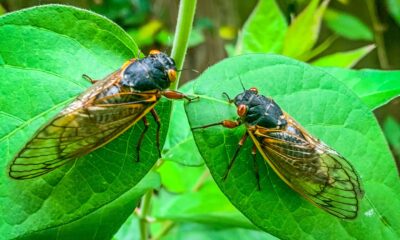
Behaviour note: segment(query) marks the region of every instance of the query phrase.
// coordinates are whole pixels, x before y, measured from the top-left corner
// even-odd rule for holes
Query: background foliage
[[[231,183],[223,184],[218,176],[225,168],[227,158],[205,158],[207,168],[202,157],[211,145],[229,139],[218,151],[232,152],[243,129],[234,130],[212,129],[192,135],[182,102],[175,102],[161,159],[147,176],[143,178],[156,160],[151,137],[144,145],[150,159],[138,165],[131,161],[140,123],[115,141],[52,175],[36,181],[16,183],[7,179],[5,170],[0,176],[0,231],[5,238],[39,239],[56,237],[62,239],[74,237],[101,239],[230,239],[239,237],[245,239],[331,238],[348,237],[368,239],[397,239],[399,221],[398,206],[399,183],[394,160],[389,151],[388,144],[398,163],[400,154],[399,71],[382,71],[382,69],[400,69],[400,46],[396,43],[400,38],[400,2],[396,0],[343,0],[241,1],[206,0],[198,2],[184,68],[198,71],[182,71],[181,83],[197,78],[179,89],[190,94],[201,94],[204,98],[200,102],[185,106],[192,126],[235,117],[234,108],[225,104],[220,92],[226,91],[233,96],[241,90],[236,75],[241,74],[246,87],[257,86],[265,95],[270,95],[309,130],[345,155],[354,164],[362,175],[367,193],[359,219],[354,222],[339,221],[312,206],[289,189],[267,167],[261,170],[268,178],[263,179],[261,192],[253,192],[254,186],[251,163],[244,159],[234,168],[247,173],[242,180],[233,172]],[[169,52],[173,42],[179,3],[166,0],[102,0],[70,1],[2,0],[0,14],[46,3],[63,3],[82,7],[103,15],[117,23],[120,27],[99,15],[68,7],[42,7],[3,16],[0,20],[0,145],[1,167],[6,170],[9,160],[36,129],[90,84],[80,77],[83,72],[99,79],[117,68],[127,59],[138,53],[138,48],[145,53],[154,48]],[[157,107],[164,122],[164,137],[168,126],[170,103],[164,102]],[[307,62],[311,65],[276,56],[253,55],[235,57],[217,64],[222,59],[249,53],[276,53]],[[330,90],[339,95],[338,100],[329,95]],[[263,64],[274,66],[269,69],[262,68]],[[247,158],[245,148],[240,158]],[[150,235],[142,235],[146,228]],[[281,69],[275,66],[280,61]]]

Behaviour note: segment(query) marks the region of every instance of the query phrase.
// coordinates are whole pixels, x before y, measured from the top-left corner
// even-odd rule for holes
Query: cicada
[[[226,179],[236,159],[241,148],[248,137],[252,138],[253,144],[252,153],[256,178],[260,190],[258,167],[256,161],[257,150],[268,164],[285,183],[313,204],[331,214],[342,219],[352,219],[356,218],[363,194],[360,178],[353,166],[344,157],[321,141],[311,135],[297,122],[288,114],[282,110],[274,100],[259,94],[255,87],[238,94],[233,100],[225,93],[230,103],[234,103],[237,108],[238,119],[234,121],[228,120],[192,128],[192,130],[201,129],[219,125],[228,128],[234,128],[244,124],[247,130],[241,139],[224,175],[222,180]]]
[[[16,179],[27,179],[37,177],[54,170],[68,162],[89,153],[113,140],[141,119],[145,126],[139,138],[137,146],[137,161],[139,161],[141,143],[149,126],[146,116],[149,112],[157,123],[156,144],[160,156],[160,119],[153,107],[162,96],[172,99],[191,99],[185,95],[176,91],[166,90],[175,79],[177,71],[174,60],[160,51],[152,50],[147,57],[140,59],[132,59],[126,62],[121,68],[99,81],[93,80],[85,75],[93,84],[45,125],[39,129],[13,159],[9,169],[9,177]]]

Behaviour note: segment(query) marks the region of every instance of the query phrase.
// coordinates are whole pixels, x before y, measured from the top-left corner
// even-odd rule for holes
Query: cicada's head
[[[177,70],[176,68],[175,61],[167,55],[164,53],[157,50],[151,50],[148,57],[153,60],[153,68],[154,66],[152,73],[156,84],[160,86],[163,90],[169,87],[171,83],[175,81],[176,79],[176,74]]]
[[[233,101],[237,108],[237,113],[242,120],[247,124],[252,125],[257,125],[268,128],[279,128],[283,126],[287,123],[284,117],[283,111],[281,109],[275,102],[273,99],[264,96],[259,94],[257,88],[253,87],[237,95],[233,100]]]
[[[257,101],[258,89],[254,87],[247,90],[239,94],[233,99],[233,103],[236,105],[237,109],[237,113],[241,118],[245,118],[248,112],[249,108],[253,106],[255,104],[254,101]]]
[[[177,69],[174,60],[164,53],[157,50],[152,50],[146,58],[136,60],[125,69],[123,73],[123,78],[122,83],[126,86],[131,87],[139,91],[158,90],[163,90],[168,88],[172,82],[176,81],[176,75]]]

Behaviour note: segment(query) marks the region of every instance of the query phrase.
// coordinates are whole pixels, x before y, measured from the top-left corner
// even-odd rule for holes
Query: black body
[[[264,97],[263,95],[258,95],[256,91],[251,90],[246,90],[242,93],[236,96],[233,101],[236,106],[243,105],[247,106],[247,113],[243,119],[245,123],[252,126],[257,125],[267,128],[281,128],[286,126],[287,122],[281,109],[271,98]]]
[[[175,61],[164,53],[159,53],[157,54],[150,54],[147,58],[138,59],[127,67],[124,71],[121,81],[122,86],[132,88],[138,91],[159,90],[163,90],[169,87],[171,82],[168,75],[168,71],[172,70],[176,71]]]

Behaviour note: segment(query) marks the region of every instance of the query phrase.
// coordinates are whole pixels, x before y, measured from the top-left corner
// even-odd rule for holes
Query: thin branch
[[[147,218],[147,214],[148,215],[150,210],[151,200],[153,194],[153,190],[149,190],[143,197],[142,200],[139,215],[138,213],[139,219],[139,225],[141,240],[147,240],[149,236],[148,228],[149,229]]]
[[[385,27],[383,25],[380,21],[377,14],[376,4],[375,0],[368,0],[366,1],[369,13],[370,16],[372,21],[374,33],[375,42],[376,42],[378,58],[382,69],[387,69],[390,67],[387,56],[385,46],[383,32],[385,31]]]

